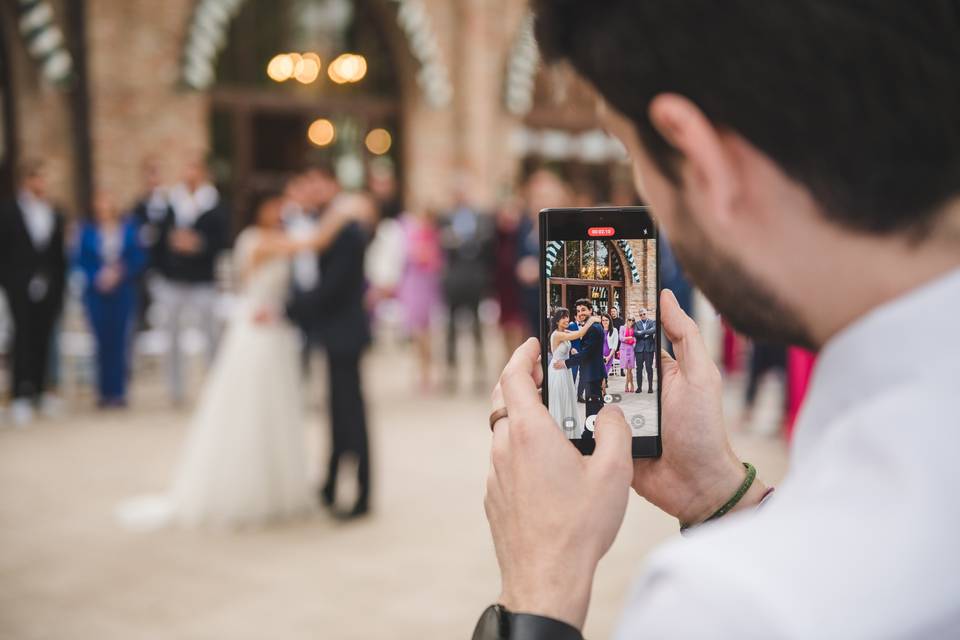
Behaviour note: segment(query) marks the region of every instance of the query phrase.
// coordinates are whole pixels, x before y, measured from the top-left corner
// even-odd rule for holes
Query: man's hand
[[[731,449],[725,431],[721,402],[722,384],[719,370],[709,356],[697,326],[683,311],[671,291],[665,289],[660,296],[660,311],[663,329],[675,348],[676,361],[666,351],[661,351],[662,427],[663,454],[661,458],[635,460],[633,486],[637,493],[684,523],[697,524],[708,518],[734,494],[746,475],[744,468]],[[756,506],[766,489],[758,478],[736,507]]]
[[[501,603],[512,611],[532,613],[558,619],[581,629],[585,619],[596,565],[611,545],[622,522],[628,497],[631,472],[631,432],[619,408],[605,408],[598,416],[595,429],[596,447],[593,457],[584,457],[570,444],[541,401],[537,387],[542,381],[538,342],[531,338],[514,353],[492,395],[495,409],[505,405],[510,417],[499,420],[494,430],[485,504],[502,576]]]
[[[96,289],[102,293],[110,293],[118,286],[122,278],[122,272],[121,267],[114,265],[108,265],[101,268],[96,275],[94,284]]]

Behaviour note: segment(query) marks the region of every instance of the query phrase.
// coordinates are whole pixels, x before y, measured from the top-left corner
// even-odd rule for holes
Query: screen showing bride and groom
[[[617,404],[623,411],[634,437],[657,436],[659,428],[658,409],[657,263],[655,239],[618,238],[614,227],[585,227],[582,239],[551,239],[547,229],[544,260],[546,292],[544,339],[548,359],[546,369],[547,402],[551,415],[569,439],[592,439],[595,416],[605,404]]]

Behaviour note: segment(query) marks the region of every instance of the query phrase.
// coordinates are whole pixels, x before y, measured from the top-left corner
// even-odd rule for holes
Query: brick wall
[[[655,272],[656,274],[656,243],[651,240],[629,240],[641,278],[641,283],[630,283],[625,287],[627,300],[627,316],[632,314],[635,318],[640,308],[645,307],[649,314],[655,314],[658,304]]]
[[[205,94],[181,90],[178,86],[180,61],[186,27],[194,4],[194,0],[123,0],[88,0],[88,55],[95,182],[115,193],[124,203],[133,199],[140,189],[140,165],[145,154],[158,154],[166,180],[176,180],[183,165],[189,158],[205,151],[209,144],[208,121],[208,102]]]
[[[53,87],[42,80],[39,65],[29,57],[19,30],[14,3],[2,3],[0,10],[0,28],[3,28],[10,48],[11,87],[15,102],[19,161],[29,158],[45,159],[50,192],[53,200],[72,213],[75,208],[73,141],[70,125],[69,98],[65,91]],[[61,1],[53,1],[53,5],[62,30],[63,7]]]

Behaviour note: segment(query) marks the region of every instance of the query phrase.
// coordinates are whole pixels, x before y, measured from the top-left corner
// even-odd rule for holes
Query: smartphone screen
[[[541,320],[540,336],[544,371],[543,400],[562,433],[585,455],[594,452],[593,432],[596,415],[605,404],[616,404],[622,409],[633,435],[633,457],[657,457],[661,454],[660,423],[660,326],[658,314],[659,270],[656,229],[645,207],[542,209],[539,219],[541,267],[540,296]]]

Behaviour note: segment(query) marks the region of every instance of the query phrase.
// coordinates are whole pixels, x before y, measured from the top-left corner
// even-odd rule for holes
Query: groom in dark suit
[[[313,289],[296,293],[288,308],[288,315],[299,325],[309,328],[310,335],[326,348],[329,370],[329,394],[332,440],[327,479],[319,495],[326,507],[334,507],[339,464],[345,455],[355,457],[358,465],[359,493],[354,507],[346,512],[334,512],[341,517],[356,517],[366,514],[369,508],[370,476],[369,448],[360,374],[360,358],[371,339],[368,317],[364,306],[365,285],[364,272],[364,256],[368,239],[368,229],[355,222],[346,226],[326,251],[319,255],[319,282]],[[366,219],[373,220],[375,213],[373,201],[365,195],[341,195],[331,206],[364,207],[367,212]]]
[[[597,415],[604,405],[602,389],[602,382],[606,373],[603,355],[603,345],[606,338],[599,322],[589,328],[586,333],[580,340],[580,347],[578,353],[572,355],[565,361],[558,362],[554,366],[571,368],[579,366],[579,372],[586,394],[586,416]],[[592,313],[593,305],[589,299],[584,298],[576,301],[575,306],[577,322],[581,326],[588,320]],[[585,429],[582,438],[592,438],[594,434],[589,430]]]

